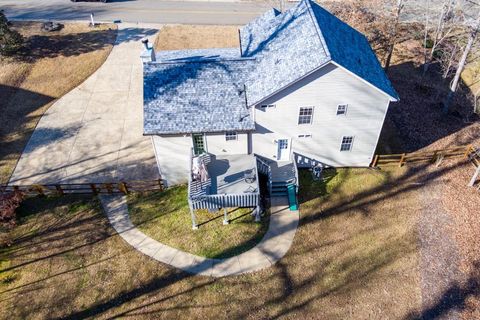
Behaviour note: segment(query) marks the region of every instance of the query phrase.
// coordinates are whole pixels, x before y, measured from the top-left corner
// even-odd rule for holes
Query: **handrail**
[[[190,205],[191,195],[191,188],[193,180],[192,179],[192,175],[193,157],[194,151],[192,146],[191,151],[189,157],[189,166],[188,179],[187,198]]]
[[[295,158],[293,158],[293,164],[295,177],[296,193],[298,193],[298,192],[299,182],[300,184],[299,179],[298,170]]]
[[[292,160],[294,169],[295,182],[294,182],[296,186],[296,190],[298,193],[299,181],[298,170],[294,153],[292,148],[290,148],[290,159]]]
[[[269,194],[273,193],[272,192],[272,179],[273,181],[272,175],[272,171],[270,166],[266,161],[262,160],[259,156],[255,155],[255,158],[261,163],[265,166],[267,167],[268,186],[269,190]]]

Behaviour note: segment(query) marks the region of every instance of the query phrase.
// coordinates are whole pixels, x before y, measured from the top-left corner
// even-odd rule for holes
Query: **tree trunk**
[[[461,74],[465,66],[467,58],[472,48],[480,26],[480,12],[474,24],[473,29],[469,37],[468,41],[461,58],[458,65],[457,69],[448,94],[447,98],[444,103],[443,110],[445,114],[449,112],[450,105],[457,89]]]
[[[425,75],[429,68],[433,60],[435,51],[437,47],[443,39],[443,35],[445,35],[445,17],[451,12],[454,0],[444,0],[441,12],[436,26],[435,35],[428,59],[425,55],[425,61],[423,71],[423,77]]]
[[[394,50],[398,29],[399,20],[401,12],[403,8],[403,0],[398,0],[397,3],[397,8],[393,32],[392,34],[391,43],[389,47],[388,53],[384,69],[387,73],[390,66],[391,60]]]

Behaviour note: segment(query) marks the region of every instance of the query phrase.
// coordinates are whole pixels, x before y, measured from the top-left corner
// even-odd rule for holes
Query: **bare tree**
[[[431,42],[430,53],[425,47],[425,57],[423,73],[424,75],[427,72],[430,66],[434,59],[434,56],[438,47],[447,39],[449,38],[454,30],[458,25],[460,18],[455,9],[456,4],[456,0],[444,0],[443,5],[438,18],[435,28]],[[430,12],[430,2],[431,1],[427,0],[426,14],[425,33],[425,41],[424,46],[427,47],[429,30],[430,30],[430,18],[429,20]]]
[[[457,89],[461,74],[464,70],[467,58],[473,46],[475,40],[479,31],[480,25],[480,12],[477,18],[473,25],[472,30],[468,39],[468,41],[458,65],[455,75],[451,84],[449,92],[446,100],[445,100],[443,109],[444,113],[448,113],[451,102],[454,96]]]
[[[397,2],[394,19],[392,33],[390,39],[390,44],[389,46],[384,68],[387,73],[390,66],[391,60],[394,50],[395,45],[397,40],[398,27],[400,18],[400,15],[404,6],[403,4],[403,0],[397,0]]]

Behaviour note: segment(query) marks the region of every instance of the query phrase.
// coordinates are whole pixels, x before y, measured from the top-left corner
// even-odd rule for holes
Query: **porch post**
[[[197,230],[198,228],[198,224],[197,226],[195,212],[192,205],[190,205],[190,211],[191,215],[192,227],[193,230]]]
[[[261,220],[260,210],[260,206],[257,206],[255,209],[255,222],[260,222]]]
[[[228,225],[229,223],[227,212],[227,208],[225,206],[224,208],[224,214],[223,225]]]

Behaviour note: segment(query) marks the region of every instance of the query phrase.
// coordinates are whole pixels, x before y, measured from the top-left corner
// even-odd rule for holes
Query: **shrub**
[[[0,224],[6,227],[11,227],[15,226],[16,221],[16,210],[19,206],[23,199],[23,193],[19,191],[16,191],[7,193],[0,194]]]
[[[23,43],[23,38],[17,31],[10,29],[9,23],[6,17],[2,11],[0,11],[0,55],[11,55],[15,53],[22,47]]]

